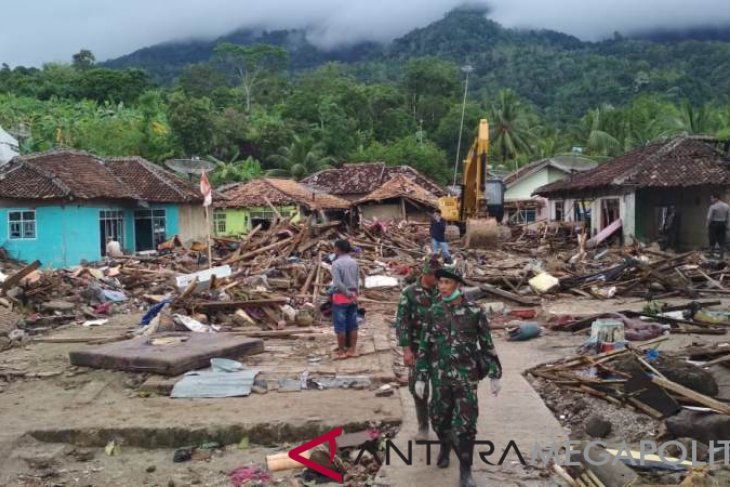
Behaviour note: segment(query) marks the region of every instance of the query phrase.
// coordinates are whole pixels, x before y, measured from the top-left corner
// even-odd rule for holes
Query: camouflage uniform
[[[475,438],[478,413],[477,388],[480,378],[477,357],[481,356],[486,357],[489,369],[487,375],[491,378],[500,378],[502,373],[501,365],[494,347],[486,314],[478,305],[466,301],[462,297],[452,303],[440,301],[433,305],[429,313],[428,322],[421,339],[416,366],[418,380],[427,381],[430,377],[433,393],[430,408],[430,415],[433,427],[440,438],[454,435],[459,442],[473,442]]]
[[[428,289],[418,282],[405,288],[402,292],[399,301],[395,324],[399,344],[402,348],[410,346],[415,358],[418,352],[421,335],[426,322],[427,313],[438,298],[438,292],[436,288]],[[415,364],[409,369],[409,390],[414,394],[414,386],[416,379]],[[427,393],[424,399],[427,400]]]

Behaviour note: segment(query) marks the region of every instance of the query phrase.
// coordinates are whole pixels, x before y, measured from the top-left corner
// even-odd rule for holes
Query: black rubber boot
[[[449,468],[450,463],[450,455],[452,447],[451,441],[448,435],[439,434],[440,447],[437,459],[437,467],[443,469]]]
[[[428,399],[419,399],[418,397],[414,397],[415,402],[418,425],[418,433],[416,439],[419,440],[427,440],[429,435]]]
[[[472,475],[473,454],[474,448],[474,440],[463,438],[459,440],[458,453],[460,464],[460,487],[477,487]]]

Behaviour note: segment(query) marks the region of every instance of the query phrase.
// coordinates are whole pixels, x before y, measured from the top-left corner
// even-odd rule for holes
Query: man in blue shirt
[[[432,251],[437,254],[440,253],[443,257],[445,263],[451,263],[451,256],[445,236],[447,224],[445,220],[442,217],[440,210],[436,210],[433,215],[431,220],[430,231]]]

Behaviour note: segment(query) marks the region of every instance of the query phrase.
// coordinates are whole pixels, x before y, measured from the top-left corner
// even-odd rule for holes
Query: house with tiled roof
[[[107,238],[112,237],[119,241],[126,252],[156,251],[158,244],[177,234],[183,242],[204,239],[207,233],[201,195],[196,185],[143,159],[135,157],[106,159],[83,152],[63,150],[16,157],[0,169],[0,244],[11,257],[25,261],[40,260],[43,266],[56,267],[75,265],[83,261],[96,261],[104,257]]]
[[[398,174],[364,197],[355,202],[361,218],[367,220],[373,219],[399,221],[429,221],[430,217],[434,210],[438,209],[438,198],[412,180],[402,174]]]
[[[265,229],[277,217],[290,218],[294,221],[300,220],[302,216],[314,215],[319,219],[342,219],[352,205],[349,201],[311,188],[292,180],[275,178],[260,178],[249,182],[229,185],[218,190],[226,197],[215,202],[214,219],[214,231],[217,236],[246,234],[258,225]]]
[[[338,168],[327,169],[311,175],[301,181],[301,183],[327,193],[352,201],[360,200],[380,187],[389,180],[397,176],[403,176],[438,198],[449,194],[441,185],[409,166],[388,166],[383,162],[369,162],[367,163],[347,163]]]
[[[538,188],[534,193],[554,201],[564,201],[565,207],[587,216],[593,235],[610,228],[622,228],[621,234],[625,240],[635,237],[643,241],[653,241],[664,238],[674,241],[676,247],[685,248],[699,247],[707,244],[705,225],[710,196],[714,191],[730,197],[730,146],[710,136],[683,136],[668,140],[652,142],[601,164],[595,168]],[[574,213],[566,209],[566,214]]]
[[[595,168],[599,163],[578,154],[563,154],[535,161],[524,166],[504,177],[505,193],[504,199],[506,219],[513,223],[528,223],[547,220],[564,220],[564,213],[561,200],[551,202],[546,198],[532,194],[536,189],[549,183],[561,180],[575,174]]]

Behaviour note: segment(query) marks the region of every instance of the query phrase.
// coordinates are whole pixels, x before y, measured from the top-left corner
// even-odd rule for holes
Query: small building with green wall
[[[213,231],[216,236],[232,236],[245,235],[258,225],[266,229],[276,217],[291,218],[293,222],[298,222],[303,218],[313,214],[321,220],[344,218],[345,214],[351,207],[351,203],[343,199],[316,191],[292,180],[273,178],[263,178],[244,183],[240,183],[219,189],[225,198],[215,201],[213,216]]]

